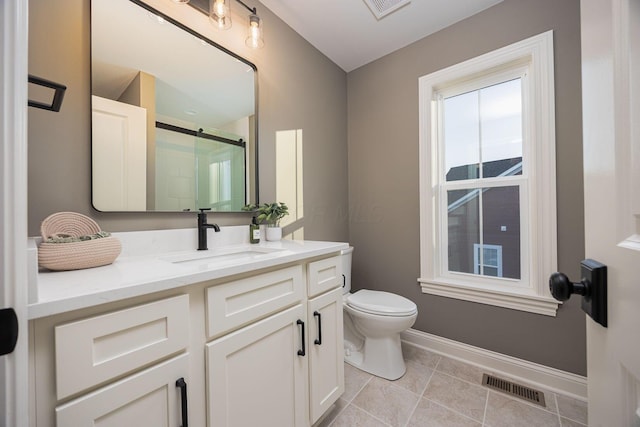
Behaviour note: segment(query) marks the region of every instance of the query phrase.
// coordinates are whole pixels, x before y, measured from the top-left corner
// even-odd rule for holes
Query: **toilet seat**
[[[417,308],[416,304],[404,297],[389,292],[368,290],[362,289],[348,296],[347,301],[347,305],[356,310],[371,314],[386,316],[410,316],[417,313]]]

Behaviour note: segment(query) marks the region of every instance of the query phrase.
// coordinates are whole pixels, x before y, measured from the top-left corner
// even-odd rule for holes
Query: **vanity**
[[[247,227],[223,227],[220,233],[210,232],[209,251],[196,251],[196,229],[114,233],[122,242],[123,252],[112,265],[90,269],[65,272],[40,271],[37,275],[37,299],[29,305],[30,355],[31,425],[35,427],[68,426],[187,426],[245,426],[310,426],[317,422],[344,391],[341,251],[349,246],[343,243],[286,240],[249,245]]]

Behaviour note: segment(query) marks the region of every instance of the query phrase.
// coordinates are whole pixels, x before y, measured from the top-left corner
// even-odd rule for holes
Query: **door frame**
[[[13,307],[18,317],[19,328],[17,345],[13,353],[0,357],[0,426],[13,426],[20,427],[29,425],[28,411],[29,383],[28,379],[27,258],[28,217],[27,212],[27,107],[28,92],[27,87],[28,63],[28,0],[0,1],[0,18],[1,26],[0,63],[2,70],[2,79],[0,85],[0,194],[2,206],[0,225],[3,229],[0,233],[0,308]]]

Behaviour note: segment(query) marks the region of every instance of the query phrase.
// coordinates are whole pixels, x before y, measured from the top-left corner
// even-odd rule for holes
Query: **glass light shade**
[[[221,30],[225,30],[231,28],[232,23],[231,19],[230,8],[230,0],[210,0],[210,6],[209,19],[214,28]]]
[[[249,17],[249,34],[245,42],[246,45],[251,48],[256,49],[262,48],[264,45],[262,22],[260,18],[255,14],[251,14]]]

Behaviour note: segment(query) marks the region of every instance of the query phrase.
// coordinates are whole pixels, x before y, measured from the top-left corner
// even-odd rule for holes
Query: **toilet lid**
[[[416,304],[404,297],[391,293],[381,291],[365,290],[359,290],[347,298],[347,304],[353,308],[369,313],[390,316],[397,316],[412,315],[417,312],[417,308]]]

